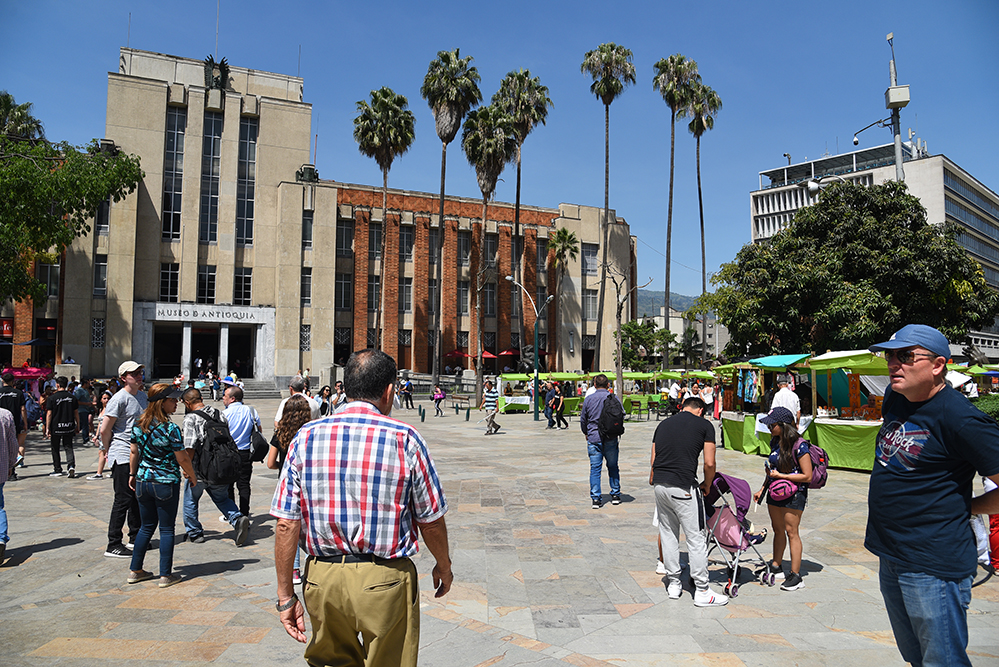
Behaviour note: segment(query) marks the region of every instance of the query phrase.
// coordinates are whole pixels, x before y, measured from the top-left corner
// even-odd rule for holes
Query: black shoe
[[[69,468],[68,471],[68,477],[69,479],[73,479],[76,477],[75,468]]]
[[[785,579],[785,575],[780,565],[776,565],[772,560],[767,566],[769,574],[773,575],[776,580]]]
[[[203,534],[201,534],[196,536],[192,537],[188,535],[188,541],[195,543],[200,544],[205,542],[205,538]]]
[[[237,547],[242,546],[245,542],[248,536],[249,526],[249,519],[246,515],[237,520],[235,528],[236,528],[236,532],[234,540]]]
[[[781,590],[788,591],[793,591],[804,587],[803,581],[799,573],[791,572],[786,578],[783,584],[780,586]]]
[[[601,499],[597,498],[593,498],[592,501],[591,509],[600,509],[601,505]]]
[[[2,565],[4,558],[6,546],[6,543],[0,541],[0,565]]]
[[[132,554],[132,551],[123,545],[119,544],[114,546],[109,546],[104,554],[106,557],[125,558],[131,558]]]
[[[611,497],[612,505],[620,505],[621,501],[621,499],[620,495],[612,495]]]

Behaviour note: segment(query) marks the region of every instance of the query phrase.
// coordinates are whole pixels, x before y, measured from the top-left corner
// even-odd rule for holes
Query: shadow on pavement
[[[81,538],[58,538],[46,543],[23,546],[7,550],[6,553],[8,557],[0,567],[15,567],[23,563],[30,557],[41,552],[62,548],[81,543],[85,540]]]

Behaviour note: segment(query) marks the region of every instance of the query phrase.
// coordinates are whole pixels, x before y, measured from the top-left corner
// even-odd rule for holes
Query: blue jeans
[[[160,537],[159,546],[160,557],[159,576],[169,576],[172,572],[173,553],[176,515],[179,503],[179,483],[164,483],[136,480],[136,494],[141,522],[141,526],[135,541],[130,567],[134,571],[141,570],[146,552],[152,535],[158,524]]]
[[[199,511],[198,506],[202,495],[206,491],[216,506],[233,527],[242,516],[235,502],[228,495],[228,485],[221,485],[211,486],[201,483],[192,488],[189,481],[184,481],[184,494],[183,517],[186,532],[191,539],[203,535],[204,530],[199,518]]]
[[[592,499],[597,500],[601,499],[601,477],[603,461],[606,458],[611,496],[620,496],[620,476],[618,464],[619,444],[618,438],[602,442],[588,442],[587,447],[590,463],[590,494]]]
[[[897,645],[904,660],[916,667],[961,665],[971,667],[966,651],[968,641],[967,610],[971,600],[972,575],[962,579],[944,579],[924,573],[911,571],[882,557],[880,561],[880,586]]]
[[[0,541],[5,544],[9,541],[8,530],[8,520],[4,502],[3,491],[4,483],[0,483]]]
[[[548,422],[547,428],[553,428],[555,425],[554,413],[553,409],[549,406],[545,404],[544,410],[544,414]]]

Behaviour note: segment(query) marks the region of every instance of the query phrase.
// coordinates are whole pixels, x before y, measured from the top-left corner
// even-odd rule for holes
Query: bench
[[[468,408],[472,407],[470,403],[471,396],[463,395],[452,394],[448,398],[451,402],[451,408]]]

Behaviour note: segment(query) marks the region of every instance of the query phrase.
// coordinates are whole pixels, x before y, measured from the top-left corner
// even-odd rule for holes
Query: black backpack
[[[192,412],[205,419],[205,439],[196,449],[195,470],[199,480],[210,486],[233,484],[240,476],[241,458],[236,444],[230,433],[228,426],[224,421],[214,419],[204,411],[196,410]]]
[[[598,430],[602,439],[612,439],[617,438],[625,432],[624,421],[624,411],[621,403],[614,394],[608,394],[604,400],[601,412],[598,421]]]

